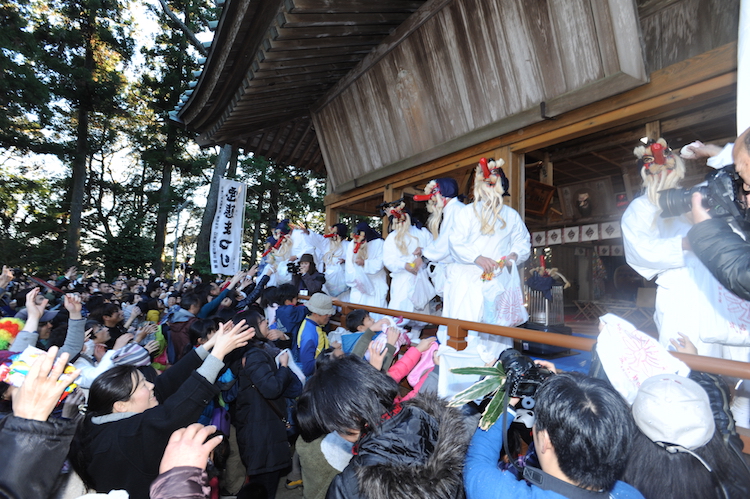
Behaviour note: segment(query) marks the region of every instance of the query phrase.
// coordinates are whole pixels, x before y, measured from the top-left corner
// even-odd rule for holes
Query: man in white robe
[[[431,214],[426,225],[432,234],[434,239],[422,249],[422,254],[434,267],[431,273],[432,280],[437,294],[443,298],[442,317],[457,318],[448,311],[453,309],[452,304],[461,298],[457,293],[458,288],[454,285],[456,269],[455,262],[450,252],[450,234],[453,233],[456,216],[465,206],[458,198],[458,184],[453,178],[438,178],[429,182],[425,188],[425,194],[413,196],[415,201],[427,201],[427,209]],[[439,326],[437,336],[441,344],[447,344],[447,326]]]
[[[506,189],[503,184],[502,160],[489,162],[483,158],[475,173],[474,202],[464,208],[457,214],[450,237],[450,252],[456,263],[454,291],[457,299],[447,303],[450,307],[443,314],[460,319],[481,322],[484,314],[483,277],[492,274],[503,265],[510,265],[511,260],[520,266],[529,258],[531,250],[530,234],[518,212],[503,204],[502,197]],[[487,361],[498,357],[501,351],[513,345],[513,339],[480,333],[480,355]]]
[[[360,222],[353,231],[352,242],[346,250],[346,259],[345,264],[347,285],[351,288],[349,302],[357,304],[368,305],[385,308],[388,289],[386,278],[386,273],[383,262],[383,240],[379,233],[375,231],[365,222]],[[376,314],[369,314],[376,320]]]

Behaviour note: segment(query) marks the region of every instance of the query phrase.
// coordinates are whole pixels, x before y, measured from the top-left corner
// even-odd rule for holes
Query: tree
[[[65,155],[71,167],[68,228],[65,255],[66,264],[77,264],[80,252],[81,222],[86,192],[87,166],[92,158],[92,145],[90,141],[90,120],[95,117],[104,124],[113,116],[126,114],[127,110],[121,103],[126,80],[123,72],[132,55],[134,43],[129,31],[131,22],[123,5],[117,0],[88,0],[54,1],[37,5],[38,11],[51,13],[37,21],[43,53],[37,60],[43,68],[52,95],[66,102],[57,125],[57,131],[61,137],[70,137]],[[98,144],[111,144],[111,134],[108,140]]]

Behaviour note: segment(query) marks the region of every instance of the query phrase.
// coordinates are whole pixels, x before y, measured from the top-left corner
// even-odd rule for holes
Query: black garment
[[[279,352],[273,345],[266,342],[256,342],[247,349],[244,359],[244,366],[239,375],[239,392],[237,397],[235,426],[237,430],[237,439],[242,460],[247,469],[247,475],[258,475],[284,469],[291,465],[291,454],[285,426],[278,414],[286,415],[286,398],[294,398],[300,394],[302,386],[300,380],[288,367],[276,367],[275,355]],[[269,404],[274,404],[277,410],[272,409]]]
[[[464,418],[458,409],[446,407],[446,402],[433,395],[421,394],[402,405],[400,411],[392,415],[385,415],[380,427],[363,437],[355,446],[356,454],[343,472],[335,477],[327,493],[327,499],[407,499],[416,498],[447,499],[464,497],[462,476],[464,460],[473,428]]]
[[[687,236],[693,251],[719,282],[726,288],[744,300],[750,300],[750,244],[732,230],[730,226],[724,221],[719,219],[710,219],[692,226]]]
[[[156,379],[154,392],[161,405],[117,421],[95,424],[88,417],[83,428],[83,448],[86,461],[86,471],[93,480],[96,491],[105,493],[115,489],[127,489],[131,499],[149,499],[149,485],[158,475],[160,461],[172,432],[196,422],[208,403],[220,390],[194,370],[203,363],[198,354],[192,351]]]
[[[10,415],[0,420],[0,484],[0,497],[16,499],[38,498],[43,499],[49,497],[61,470],[77,425],[71,420],[52,419],[44,422],[25,419]]]
[[[256,302],[261,295],[267,284],[270,279],[270,275],[263,275],[259,281],[255,285],[252,290],[247,293],[246,297],[237,304],[236,309],[239,310],[244,310],[248,306]]]
[[[292,283],[301,291],[306,289],[308,297],[316,293],[322,292],[322,288],[325,281],[325,275],[317,271],[306,274],[294,274]]]

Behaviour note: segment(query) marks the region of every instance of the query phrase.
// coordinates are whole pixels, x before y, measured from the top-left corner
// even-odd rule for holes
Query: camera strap
[[[598,499],[611,497],[609,491],[595,491],[579,487],[561,480],[537,468],[530,466],[525,466],[523,473],[524,479],[544,490],[553,491],[569,499]]]

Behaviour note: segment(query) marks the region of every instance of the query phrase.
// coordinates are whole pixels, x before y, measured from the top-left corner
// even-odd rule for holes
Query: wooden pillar
[[[403,196],[403,189],[395,189],[391,184],[387,184],[384,188],[383,197],[383,202],[391,202],[396,200]],[[389,230],[389,221],[387,216],[382,218],[382,234],[384,239],[386,238]]]
[[[655,121],[646,123],[645,127],[646,129],[646,137],[650,140],[656,140],[661,137],[661,131],[660,120]]]
[[[547,185],[554,185],[553,172],[553,164],[550,160],[549,152],[545,152],[542,166],[540,170],[540,182]]]
[[[502,158],[505,162],[503,169],[510,183],[509,193],[510,199],[509,206],[516,210],[518,213],[523,214],[525,210],[525,205],[523,193],[523,185],[525,181],[524,160],[524,153],[514,153],[508,145],[495,150],[495,158]]]
[[[328,206],[325,206],[325,213],[326,229],[331,226],[339,222],[339,210]]]
[[[466,338],[468,334],[468,330],[460,326],[460,324],[457,320],[454,324],[450,324],[447,326],[448,338],[447,345],[459,351],[463,350],[467,347],[467,343]]]

